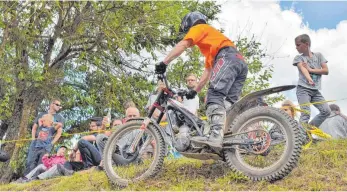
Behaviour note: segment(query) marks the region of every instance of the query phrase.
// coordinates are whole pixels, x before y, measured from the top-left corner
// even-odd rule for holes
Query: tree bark
[[[11,117],[7,119],[8,127],[6,134],[6,141],[27,138],[28,133],[29,118],[31,114],[35,113],[37,109],[43,98],[37,91],[35,96],[33,93],[36,92],[32,90],[28,90],[24,92],[23,97],[18,98],[15,104],[14,110]],[[18,155],[21,147],[22,146],[17,144],[27,144],[27,142],[21,143],[23,142],[8,142],[3,149],[10,155],[11,159],[5,163],[2,163],[0,170],[0,184],[2,184],[10,182],[15,170],[10,164],[18,159]]]

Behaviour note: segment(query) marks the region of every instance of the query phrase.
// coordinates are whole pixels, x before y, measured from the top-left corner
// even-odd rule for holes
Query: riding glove
[[[196,98],[194,97],[198,94],[197,93],[195,90],[191,89],[186,93],[186,97],[187,99],[191,99]]]
[[[167,66],[164,62],[160,62],[160,63],[155,65],[155,73],[158,74],[164,74],[166,70]]]

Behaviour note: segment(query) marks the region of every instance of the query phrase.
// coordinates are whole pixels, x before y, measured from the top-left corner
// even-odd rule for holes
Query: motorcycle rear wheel
[[[240,146],[236,146],[233,148],[224,150],[225,159],[229,166],[233,171],[240,172],[249,178],[254,181],[258,181],[262,180],[273,181],[281,179],[289,174],[296,166],[302,150],[302,139],[298,125],[298,123],[284,112],[279,109],[271,107],[256,107],[248,110],[238,116],[231,125],[232,134],[236,134],[260,128],[270,133],[269,129],[276,129],[280,138],[282,134],[282,141],[277,142],[273,139],[271,139],[271,148],[262,154],[248,153],[244,151],[245,147]],[[283,153],[279,155],[276,151],[276,149],[283,149]],[[263,160],[268,157],[276,162],[269,162]],[[260,163],[255,161],[264,161]],[[270,122],[268,123],[260,123],[262,122]],[[253,148],[259,146],[252,146]]]

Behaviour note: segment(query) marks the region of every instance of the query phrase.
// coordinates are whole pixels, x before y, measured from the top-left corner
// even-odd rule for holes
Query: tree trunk
[[[26,95],[18,99],[15,104],[14,110],[11,117],[7,119],[8,127],[6,134],[6,141],[19,139],[26,138],[28,134],[27,133],[29,121],[30,114],[35,113],[38,107],[42,100],[42,95],[41,97],[37,91],[35,95],[33,90],[30,90],[21,95]],[[11,179],[15,170],[11,165],[13,160],[14,163],[18,158],[19,151],[22,146],[17,144],[27,144],[30,142],[10,142],[5,144],[7,145],[2,149],[8,153],[11,157],[10,161],[8,161],[0,166],[0,184],[8,183]]]

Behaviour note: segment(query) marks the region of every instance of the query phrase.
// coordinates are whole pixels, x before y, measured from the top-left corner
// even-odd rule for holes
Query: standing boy
[[[321,79],[322,75],[328,75],[327,61],[321,53],[317,52],[311,52],[310,48],[311,46],[311,42],[310,38],[307,34],[303,34],[296,37],[295,40],[296,48],[300,55],[298,55],[294,58],[293,65],[298,67],[299,73],[299,79],[297,89],[297,98],[302,110],[309,112],[308,114],[302,112],[300,118],[300,123],[306,125],[309,121],[310,117],[310,107],[309,103],[313,102],[315,107],[321,112],[311,120],[309,124],[314,126],[319,127],[323,122],[330,114],[330,109],[327,103],[315,103],[318,102],[325,101],[325,99],[319,90],[321,89]]]

